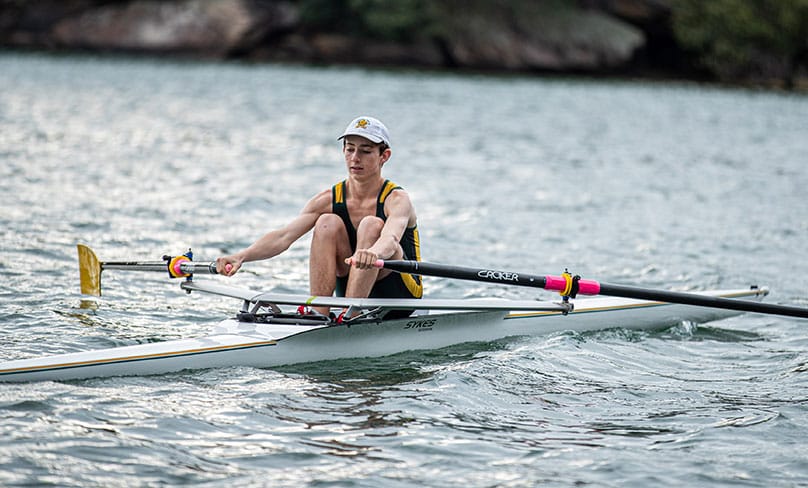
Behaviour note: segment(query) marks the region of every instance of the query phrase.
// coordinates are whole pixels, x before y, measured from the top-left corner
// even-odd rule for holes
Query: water
[[[3,54],[0,58],[0,329],[3,360],[201,335],[239,305],[231,299],[182,294],[175,283],[158,274],[106,273],[97,309],[81,308],[74,245],[88,242],[104,260],[151,260],[192,247],[200,261],[239,249],[295,214],[313,193],[344,175],[336,136],[356,114],[375,114],[391,128],[394,154],[384,174],[406,188],[417,205],[425,260],[557,274],[565,269],[602,281],[684,290],[769,285],[771,302],[808,306],[805,244],[808,233],[808,97],[680,84],[498,77],[336,68],[193,63]],[[615,329],[581,335],[569,333],[370,359],[330,362],[274,369],[231,368],[155,376],[0,385],[0,486],[153,486],[207,483],[212,486],[652,486],[795,486],[808,484],[808,334],[804,320],[749,314],[709,324],[688,324],[652,333]],[[307,285],[307,243],[303,240],[278,259],[254,264],[229,283],[276,292],[301,292]],[[433,279],[426,279],[427,295],[435,297],[552,297],[539,291]]]

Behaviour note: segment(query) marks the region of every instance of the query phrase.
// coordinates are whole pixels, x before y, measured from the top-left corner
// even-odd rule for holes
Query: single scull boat
[[[560,331],[587,331],[614,328],[659,330],[687,321],[701,323],[736,315],[768,294],[766,287],[681,294],[705,304],[717,300],[740,304],[738,310],[655,300],[619,297],[601,297],[571,300],[568,293],[560,302],[494,299],[359,299],[266,293],[209,282],[188,280],[181,282],[181,289],[231,297],[242,301],[242,307],[236,315],[221,322],[207,336],[0,362],[0,381],[68,380],[95,377],[160,374],[184,370],[240,366],[266,368],[275,366],[335,359],[384,356],[410,350],[436,349],[466,342],[491,341],[509,337],[542,335]],[[191,278],[192,273],[215,273],[215,265],[190,262],[190,257],[165,257],[165,262],[99,262],[89,248],[79,246],[82,292],[100,295],[100,274],[103,269],[167,270],[171,276]],[[300,313],[297,308],[315,306],[347,308],[358,314],[353,319],[340,322],[328,317]],[[384,318],[392,310],[416,310],[410,317],[391,319]],[[492,281],[497,272],[485,270],[482,281]],[[568,285],[578,288],[577,278],[565,278]],[[583,282],[579,288],[591,286],[590,282]],[[441,274],[433,269],[423,274]]]

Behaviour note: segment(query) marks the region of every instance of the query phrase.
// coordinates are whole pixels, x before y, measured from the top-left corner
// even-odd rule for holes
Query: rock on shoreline
[[[440,33],[429,38],[407,43],[375,40],[328,32],[313,31],[302,23],[298,4],[289,0],[137,0],[112,2],[100,0],[0,0],[0,47],[170,54],[202,57],[404,66],[441,67],[518,71],[586,72],[592,73],[628,70],[637,64],[639,53],[646,53],[661,19],[671,16],[665,0],[594,0],[566,3],[564,8],[558,8],[559,2],[526,2],[521,10],[499,7],[492,2],[487,8],[469,8],[442,19]]]

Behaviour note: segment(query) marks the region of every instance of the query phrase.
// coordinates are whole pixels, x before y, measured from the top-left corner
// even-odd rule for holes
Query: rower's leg
[[[368,297],[376,281],[382,279],[390,274],[391,270],[374,268],[366,269],[351,268],[346,289],[346,297],[363,298]],[[366,249],[372,246],[379,238],[384,225],[384,221],[378,217],[373,216],[362,219],[357,229],[357,249]],[[387,259],[401,259],[404,251],[399,248],[395,254]]]
[[[343,261],[352,255],[350,243],[345,225],[340,217],[334,214],[323,214],[317,221],[314,228],[310,251],[310,293],[314,296],[332,296],[336,286],[336,276],[346,276],[351,268]],[[320,313],[328,315],[329,307],[313,307]]]

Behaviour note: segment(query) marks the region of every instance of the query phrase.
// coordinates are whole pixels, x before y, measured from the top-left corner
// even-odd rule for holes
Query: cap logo
[[[363,119],[358,120],[355,127],[356,128],[366,129],[369,124],[369,122],[368,120],[363,118]]]

